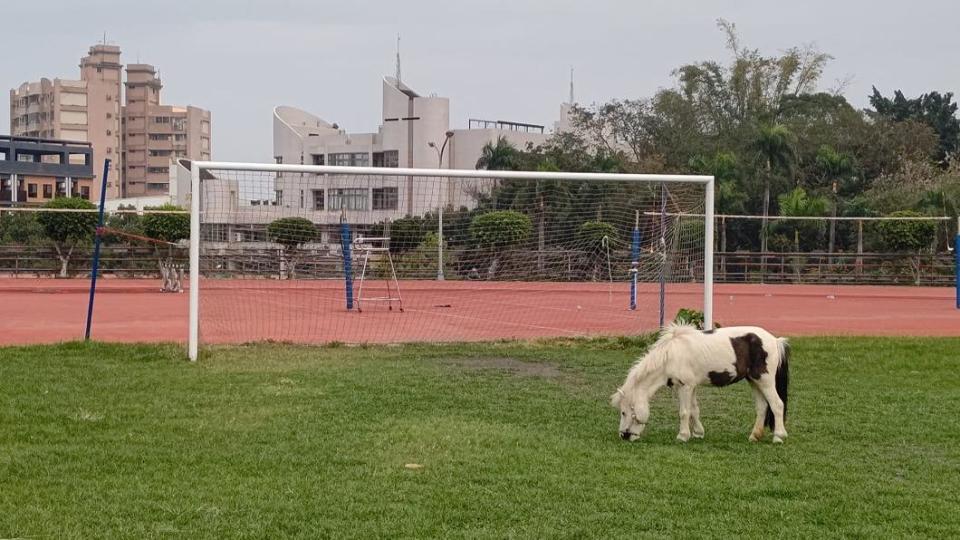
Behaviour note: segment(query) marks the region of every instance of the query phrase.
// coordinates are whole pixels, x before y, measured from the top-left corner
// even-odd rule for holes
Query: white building
[[[502,136],[520,149],[546,142],[550,135],[541,125],[501,121],[470,120],[467,129],[450,129],[448,98],[421,95],[393,77],[385,77],[382,82],[382,122],[376,133],[351,133],[312,114],[294,107],[277,106],[273,115],[273,155],[277,163],[292,164],[383,167],[384,175],[375,176],[249,173],[214,173],[215,177],[203,181],[204,223],[221,225],[215,235],[219,241],[264,240],[266,224],[282,217],[306,217],[319,226],[324,243],[334,244],[341,218],[358,227],[435,211],[442,206],[446,208],[473,207],[480,179],[470,184],[460,181],[389,176],[389,168],[439,168],[474,169],[484,146]],[[564,104],[554,130],[566,129],[569,104]],[[189,174],[183,162],[176,169],[181,181],[171,180],[171,186],[185,182]]]

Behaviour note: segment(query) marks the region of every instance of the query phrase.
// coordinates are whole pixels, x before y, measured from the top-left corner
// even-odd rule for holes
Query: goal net
[[[648,175],[404,169],[197,162],[193,163],[191,263],[191,357],[196,358],[198,343],[231,343],[270,340],[303,343],[377,343],[467,341],[573,336],[630,335],[655,329],[682,308],[705,310],[709,320],[712,246],[703,239],[711,236],[712,186],[711,177]]]

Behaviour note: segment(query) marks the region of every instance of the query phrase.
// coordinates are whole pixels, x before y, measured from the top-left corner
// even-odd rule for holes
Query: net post
[[[444,263],[443,258],[443,245],[444,239],[443,228],[444,206],[441,200],[438,215],[438,258],[437,281],[444,281],[445,279],[443,267]]]
[[[190,261],[189,296],[189,333],[188,354],[190,361],[196,361],[198,357],[199,335],[199,271],[200,237],[200,166],[195,160],[191,167],[190,229],[190,244],[189,257]]]
[[[666,276],[668,257],[666,249],[666,240],[665,236],[666,220],[666,186],[662,181],[660,184],[661,201],[660,218],[660,243],[659,247],[662,253],[661,258],[661,265],[659,277],[659,327],[663,328],[665,324],[665,305],[666,283]]]
[[[352,310],[354,302],[353,293],[352,261],[351,250],[351,232],[349,224],[344,217],[341,217],[340,231],[341,235],[341,243],[345,284],[346,306],[346,310]]]
[[[704,330],[713,330],[713,301],[714,247],[714,228],[715,180],[712,176],[705,186],[706,190],[705,197],[705,229],[704,252]]]
[[[955,273],[956,301],[956,308],[960,310],[960,217],[958,217],[957,224],[957,233],[954,240]]]
[[[105,197],[107,182],[111,160],[105,158],[101,184],[100,199],[98,215],[98,223],[95,238],[94,252],[92,264],[91,281],[85,331],[85,340],[89,342],[91,334],[92,320],[97,278],[99,269],[99,261],[102,239],[102,231],[104,223]],[[14,192],[18,186],[13,186]]]

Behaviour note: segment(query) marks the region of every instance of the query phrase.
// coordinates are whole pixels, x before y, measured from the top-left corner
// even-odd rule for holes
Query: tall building
[[[178,157],[200,160],[210,159],[211,143],[210,112],[194,107],[163,106],[160,102],[161,82],[152,65],[132,64],[128,66],[126,85],[123,80],[120,46],[97,44],[80,60],[80,80],[44,78],[36,82],[28,82],[10,91],[11,135],[83,142],[89,142],[93,150],[94,189],[91,199],[98,200],[104,160],[109,158],[113,164],[108,178],[107,198],[167,194],[170,162]],[[126,114],[132,115],[128,122],[123,118]],[[127,144],[133,145],[133,151],[128,151]],[[128,94],[124,101],[124,86]]]
[[[209,111],[190,106],[184,107],[161,104],[160,96],[162,83],[153,66],[148,64],[129,64],[126,69],[127,73],[123,131],[124,165],[125,170],[122,197],[137,197],[163,195],[168,193],[171,161],[180,158],[199,160],[209,160],[211,155],[211,128]]]
[[[81,80],[53,79],[44,78],[37,82],[28,82],[10,91],[10,131],[13,136],[34,137],[91,143],[94,157],[93,167],[95,175],[92,196],[95,201],[99,196],[104,159],[110,158],[116,166],[120,153],[121,76],[120,47],[100,44],[90,47],[88,54],[80,62]],[[120,180],[117,176],[120,167],[114,167],[108,179],[108,196],[114,197],[119,194]]]

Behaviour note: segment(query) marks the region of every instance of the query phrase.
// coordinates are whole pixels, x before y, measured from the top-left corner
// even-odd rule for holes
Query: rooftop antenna
[[[569,96],[569,102],[571,105],[575,103],[574,94],[574,69],[571,65],[570,70]]]
[[[106,45],[107,43],[107,35],[105,30],[103,33],[103,42],[102,40],[103,45]]]
[[[397,36],[396,55],[396,69],[395,78],[398,84],[401,82],[401,70],[400,47],[400,35],[398,32]]]

